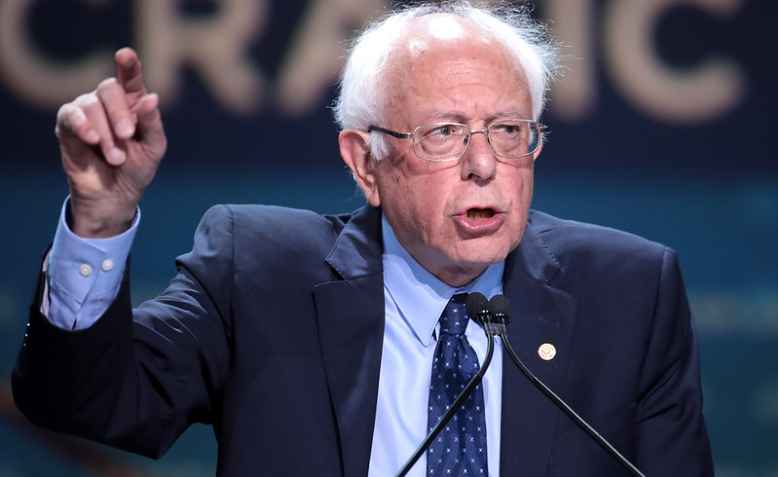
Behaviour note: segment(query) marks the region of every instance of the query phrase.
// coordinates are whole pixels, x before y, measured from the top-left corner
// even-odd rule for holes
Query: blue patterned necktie
[[[469,320],[466,311],[465,301],[466,295],[460,293],[451,299],[444,310],[440,319],[440,330],[433,361],[428,410],[428,433],[434,427],[469,381],[480,370],[477,356],[464,334]],[[487,457],[487,446],[483,391],[480,383],[448,424],[433,442],[427,452],[427,476],[488,476]]]

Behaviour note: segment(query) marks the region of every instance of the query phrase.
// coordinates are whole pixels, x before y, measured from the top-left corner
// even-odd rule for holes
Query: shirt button
[[[114,266],[114,262],[110,259],[106,259],[102,261],[101,266],[102,270],[105,272],[111,271],[112,270]]]
[[[84,277],[88,277],[91,275],[92,271],[92,267],[88,264],[81,264],[79,268],[79,273]]]

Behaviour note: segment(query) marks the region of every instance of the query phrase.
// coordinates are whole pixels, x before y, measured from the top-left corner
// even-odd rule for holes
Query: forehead
[[[405,33],[395,46],[390,57],[385,78],[385,85],[387,93],[386,112],[390,115],[415,116],[438,113],[444,114],[451,110],[461,110],[464,116],[483,113],[488,114],[500,113],[499,109],[507,109],[523,115],[531,115],[531,104],[526,78],[518,62],[502,43],[469,20],[449,14],[434,14],[415,19],[409,24]]]

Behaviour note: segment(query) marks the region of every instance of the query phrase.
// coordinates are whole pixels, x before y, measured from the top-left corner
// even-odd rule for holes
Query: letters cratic
[[[247,50],[272,18],[272,2],[265,0],[223,0],[212,16],[187,17],[177,9],[175,0],[134,0],[134,36],[144,62],[148,82],[164,101],[174,101],[179,90],[178,72],[184,64],[194,69],[215,99],[224,108],[238,114],[251,114],[270,105],[291,116],[305,113],[319,102],[319,97],[335,81],[343,59],[347,30],[342,25],[361,26],[384,10],[389,0],[319,0],[311,2],[296,28],[277,77],[271,83],[247,56]],[[604,68],[614,86],[636,109],[660,121],[672,123],[695,123],[714,119],[737,105],[743,99],[745,79],[741,68],[730,58],[709,56],[681,71],[666,66],[655,50],[652,41],[657,20],[671,8],[681,6],[697,8],[712,16],[733,16],[744,0],[610,0],[602,6],[601,30],[595,30],[592,14],[595,0],[546,0],[543,5],[556,35],[564,46],[563,57],[570,58],[564,79],[558,82],[553,96],[555,113],[567,120],[583,119],[596,105],[595,51],[596,35],[602,34]],[[38,107],[54,108],[100,81],[114,64],[108,46],[70,63],[55,61],[32,43],[25,29],[33,0],[1,0],[0,5],[0,81],[24,101]],[[82,0],[85,10],[93,2]],[[276,98],[276,104],[269,104],[270,98]]]

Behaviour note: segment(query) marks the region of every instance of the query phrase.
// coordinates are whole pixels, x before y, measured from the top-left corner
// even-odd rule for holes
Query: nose
[[[461,166],[463,180],[474,179],[483,182],[487,182],[495,177],[496,169],[496,157],[492,148],[488,141],[486,128],[482,130],[472,131],[467,141],[466,149],[463,155]]]

